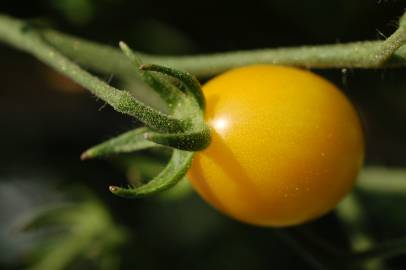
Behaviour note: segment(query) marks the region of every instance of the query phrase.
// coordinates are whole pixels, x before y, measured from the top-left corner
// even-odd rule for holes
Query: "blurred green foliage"
[[[113,222],[107,209],[90,193],[81,189],[77,189],[72,192],[77,197],[72,203],[66,202],[60,202],[41,210],[33,209],[32,217],[23,227],[24,231],[31,232],[37,230],[46,231],[45,236],[40,238],[30,251],[28,260],[30,269],[35,269],[39,270],[44,269],[70,269],[74,264],[76,269],[85,268],[89,269],[112,270],[119,269],[120,257],[117,248],[123,245],[130,237],[125,231]]]

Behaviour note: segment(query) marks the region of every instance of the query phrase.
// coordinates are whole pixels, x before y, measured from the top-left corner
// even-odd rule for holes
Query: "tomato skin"
[[[227,215],[244,222],[262,226],[272,226],[276,227],[300,224],[318,217],[333,209],[336,205],[351,189],[358,172],[363,163],[364,151],[363,133],[358,115],[349,101],[334,85],[319,76],[307,71],[289,67],[269,65],[255,65],[234,69],[216,77],[203,86],[207,104],[205,118],[211,129],[212,141],[208,148],[196,154],[188,176],[194,189],[210,204]]]

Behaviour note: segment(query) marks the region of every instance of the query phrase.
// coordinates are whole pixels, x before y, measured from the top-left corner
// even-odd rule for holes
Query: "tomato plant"
[[[228,268],[260,269],[279,268],[296,269],[306,262],[315,269],[382,269],[388,267],[402,267],[402,258],[384,261],[406,252],[402,206],[406,192],[403,125],[399,125],[404,118],[404,68],[406,64],[406,13],[400,17],[403,7],[381,3],[354,5],[341,15],[337,3],[328,4],[325,9],[313,9],[315,3],[305,3],[312,10],[292,9],[291,5],[269,4],[247,11],[247,5],[240,5],[241,11],[252,15],[239,22],[240,13],[236,8],[232,31],[225,36],[222,15],[229,7],[202,12],[220,20],[199,18],[188,5],[149,5],[154,14],[177,14],[150,20],[146,8],[113,8],[121,16],[108,16],[113,21],[101,24],[99,18],[106,18],[106,9],[92,5],[78,6],[63,0],[67,9],[80,17],[80,10],[95,19],[68,27],[82,34],[95,30],[92,36],[111,42],[124,38],[146,52],[134,51],[123,41],[118,48],[65,34],[47,27],[53,25],[65,26],[69,19],[23,12],[26,21],[0,13],[0,42],[30,54],[55,71],[75,82],[73,86],[88,90],[104,104],[132,118],[110,118],[111,110],[93,114],[81,93],[46,93],[63,87],[59,81],[55,86],[33,81],[35,74],[45,68],[1,48],[4,79],[1,99],[4,115],[18,114],[4,118],[7,128],[2,134],[5,171],[0,174],[0,193],[4,195],[5,211],[1,246],[20,246],[22,253],[0,254],[0,264],[13,269],[79,268],[84,265],[104,269],[140,267],[155,268],[189,266],[205,269],[220,268],[226,262]],[[362,103],[364,120],[371,123],[365,132],[370,138],[368,164],[357,177],[363,158],[364,144],[360,121],[352,105],[335,86],[310,72],[286,66],[342,70],[343,80],[353,81],[351,89]],[[188,173],[193,186],[209,203],[227,215],[241,221],[261,226],[280,227],[304,223],[328,212],[348,193],[357,178],[357,190],[337,207],[334,220],[286,230],[240,229],[237,223],[222,224],[222,219],[207,207],[179,185]],[[103,200],[113,203],[107,209],[91,194],[81,194],[82,182],[90,173],[98,183],[109,183],[112,194],[127,198],[150,196],[177,186],[156,201],[148,200],[114,202],[103,194]],[[80,159],[107,158],[113,166],[90,166],[85,169],[69,153],[77,152],[90,141],[97,142],[106,136],[101,133],[117,135],[84,151]],[[12,223],[29,232],[26,239],[30,240],[37,229],[52,232],[29,247],[15,244]],[[56,181],[37,181],[41,175],[51,178],[57,169],[64,174],[56,190],[46,188]],[[27,226],[17,224],[12,218],[27,212],[34,214]],[[68,192],[73,196],[54,196],[59,190],[72,185],[72,180],[79,183],[79,189]],[[203,89],[198,81],[241,66],[212,80]],[[52,199],[54,207],[37,211],[38,202],[45,202],[44,198]],[[207,240],[219,235],[219,230],[226,233],[215,248]],[[180,13],[192,19],[178,31]],[[288,47],[243,50],[288,42]],[[294,22],[309,20],[316,23],[310,30]],[[344,27],[341,18],[348,16],[347,26],[359,21],[362,27]],[[382,38],[364,41],[356,38],[369,37],[377,30]],[[325,18],[326,10],[337,10],[335,18]],[[353,40],[353,42],[324,44],[326,40]],[[237,23],[248,29],[257,29],[248,37]],[[296,46],[311,35],[313,44]],[[170,252],[172,260],[168,259],[167,250],[174,246],[181,248]],[[28,4],[15,10],[35,10]],[[116,181],[126,175],[129,184]],[[118,29],[110,38],[107,29]],[[55,227],[65,227],[56,234],[52,233]],[[147,236],[134,241],[133,234]],[[388,24],[382,24],[388,17],[395,18]],[[349,32],[334,32],[336,26]],[[125,254],[140,254],[129,260]],[[24,165],[24,170],[18,170],[18,162]],[[183,8],[185,12],[166,12]],[[121,256],[125,265],[119,267]],[[290,24],[285,15],[294,19]],[[380,11],[390,7],[390,13]],[[8,201],[17,207],[9,208]],[[9,265],[11,257],[17,258]]]
[[[212,141],[209,147],[196,155],[189,176],[192,184],[200,195],[213,206],[229,216],[248,223],[267,226],[284,226],[302,223],[315,218],[331,210],[350,190],[363,161],[364,145],[362,130],[359,118],[351,103],[334,85],[311,72],[295,68],[269,65],[255,65],[235,69],[216,77],[202,87],[207,103],[205,118],[211,129]]]

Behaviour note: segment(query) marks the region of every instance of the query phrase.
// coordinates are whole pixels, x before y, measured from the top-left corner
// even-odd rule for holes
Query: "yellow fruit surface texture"
[[[207,202],[223,213],[238,220],[255,225],[276,227],[300,224],[318,217],[333,209],[336,205],[351,189],[363,162],[364,150],[363,133],[358,115],[350,101],[331,83],[312,72],[290,67],[267,65],[254,65],[231,70],[216,77],[203,86],[206,103],[205,118],[211,129],[212,142],[208,148],[197,153],[188,176],[194,188]]]

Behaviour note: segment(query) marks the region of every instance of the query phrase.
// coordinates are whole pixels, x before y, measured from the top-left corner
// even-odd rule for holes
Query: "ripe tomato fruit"
[[[193,186],[208,203],[227,215],[244,222],[264,226],[285,226],[299,224],[318,217],[332,209],[351,189],[358,172],[363,163],[364,149],[363,134],[359,118],[351,103],[334,85],[317,75],[297,68],[269,65],[254,65],[231,70],[213,79],[202,87],[207,103],[205,119],[211,128],[212,141],[209,147],[196,155],[188,175]]]

